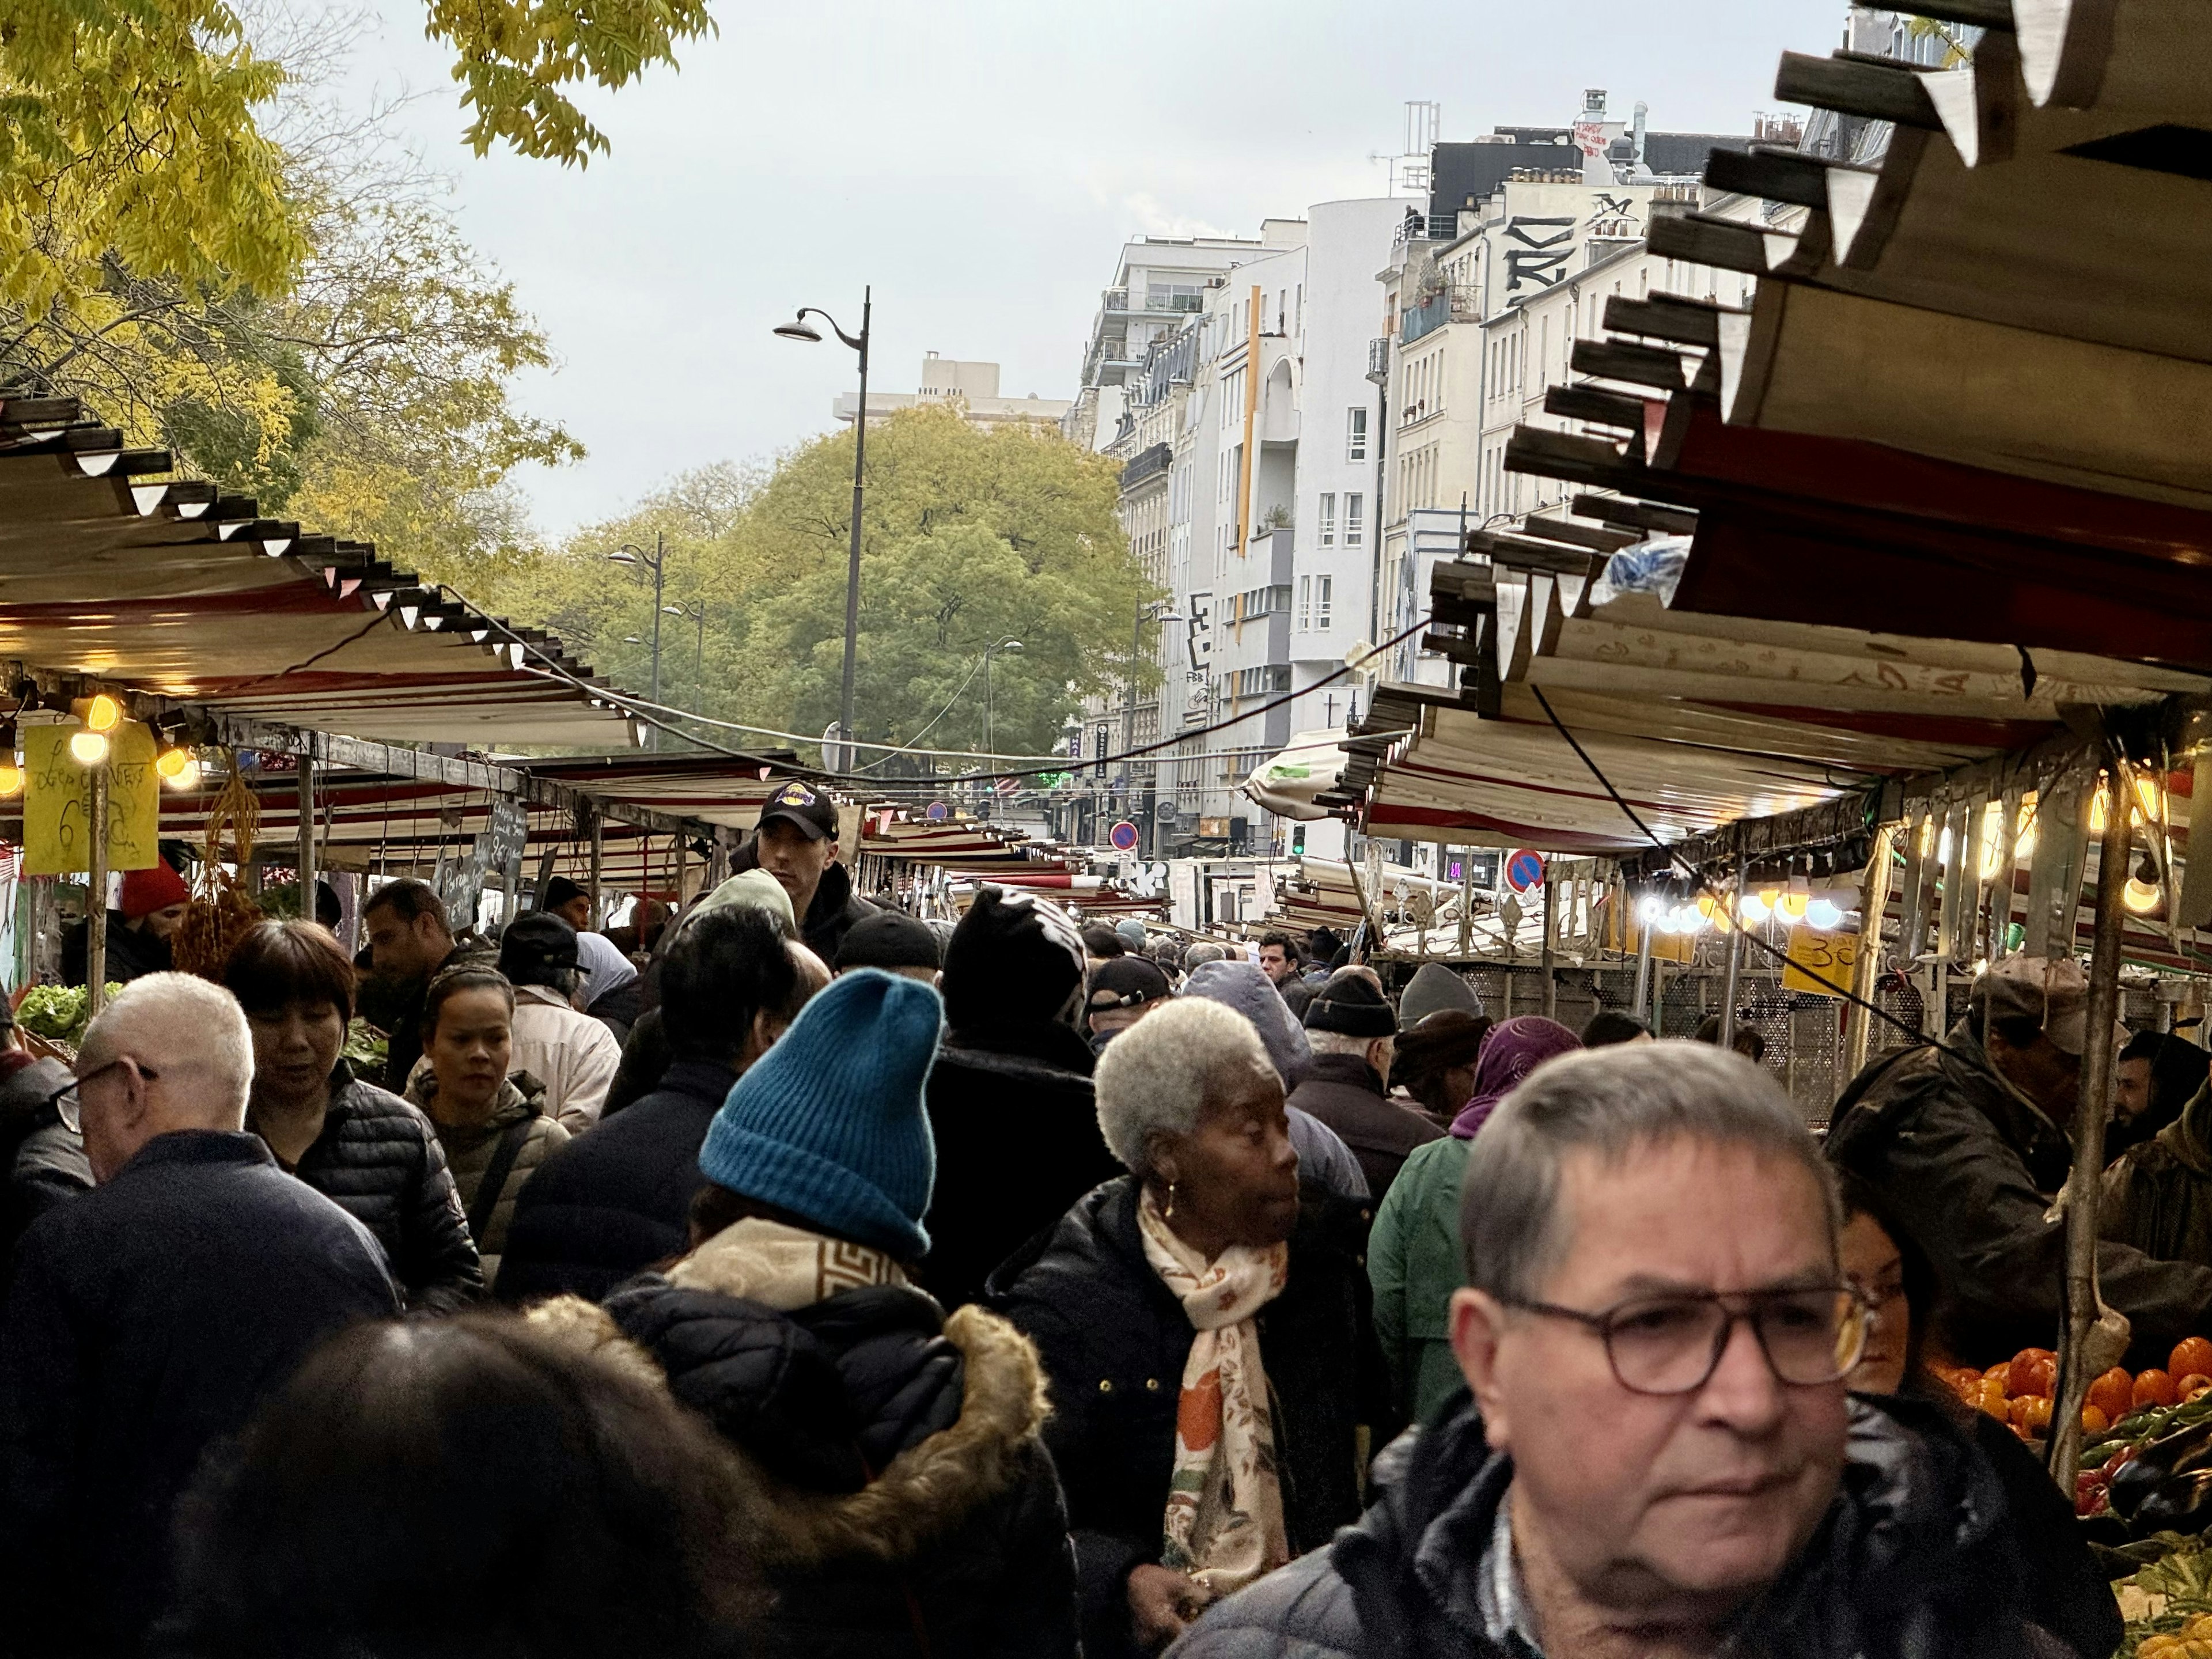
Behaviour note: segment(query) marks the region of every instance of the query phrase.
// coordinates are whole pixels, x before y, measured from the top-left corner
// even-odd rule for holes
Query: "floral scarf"
[[[1268,1389],[1254,1316],[1285,1285],[1289,1247],[1231,1246],[1209,1264],[1172,1232],[1148,1191],[1139,1202],[1139,1222],[1147,1262],[1181,1302],[1196,1332],[1181,1383],[1174,1464],[1164,1521],[1163,1565],[1186,1574],[1213,1597],[1229,1595],[1285,1563],[1290,1553],[1278,1472]]]
[[[1483,1040],[1477,1063],[1474,1094],[1449,1126],[1450,1135],[1463,1139],[1472,1139],[1499,1103],[1538,1066],[1556,1056],[1582,1048],[1579,1038],[1570,1029],[1541,1016],[1521,1016],[1493,1026]]]

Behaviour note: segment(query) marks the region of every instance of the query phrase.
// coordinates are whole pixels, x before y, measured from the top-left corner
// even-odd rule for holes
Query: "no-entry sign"
[[[1508,885],[1516,894],[1527,894],[1541,886],[1544,881],[1545,862],[1542,854],[1531,850],[1517,849],[1510,854],[1505,866],[1504,875]]]

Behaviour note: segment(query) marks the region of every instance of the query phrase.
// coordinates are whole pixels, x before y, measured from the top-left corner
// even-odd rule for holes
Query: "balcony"
[[[1451,322],[1480,320],[1480,307],[1475,291],[1470,285],[1449,284],[1425,298],[1418,305],[1407,307],[1401,315],[1401,343],[1410,344]]]
[[[1366,378],[1378,385],[1387,382],[1389,374],[1391,341],[1386,336],[1370,339],[1368,347]]]

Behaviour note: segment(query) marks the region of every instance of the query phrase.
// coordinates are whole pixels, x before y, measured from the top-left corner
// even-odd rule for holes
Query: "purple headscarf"
[[[1541,1064],[1560,1054],[1581,1048],[1581,1041],[1572,1030],[1542,1016],[1520,1016],[1498,1024],[1486,1036],[1479,1054],[1474,1094],[1449,1126],[1451,1135],[1466,1140],[1474,1138],[1501,1100]]]

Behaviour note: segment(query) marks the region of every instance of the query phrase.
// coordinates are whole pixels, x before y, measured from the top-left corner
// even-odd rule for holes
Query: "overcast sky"
[[[1105,9],[1048,0],[812,0],[803,7],[718,3],[721,32],[623,91],[581,100],[613,144],[585,171],[466,150],[442,47],[422,39],[423,0],[376,0],[384,27],[361,47],[356,78],[428,93],[404,118],[423,158],[455,178],[463,231],[507,272],[550,337],[561,367],[518,385],[525,408],[563,423],[591,452],[580,465],[520,477],[541,526],[550,533],[618,512],[676,471],[725,459],[761,459],[829,427],[831,398],[854,380],[849,351],[776,340],[768,331],[802,303],[823,306],[855,331],[863,283],[876,289],[875,385],[911,392],[924,350],[1001,362],[1006,393],[1072,397],[1089,324],[1122,240],[1139,234],[1254,233],[1261,216],[1297,216],[1310,202],[1385,193],[1384,155],[1402,149],[1407,99],[1438,100],[1445,139],[1465,139],[1497,125],[1567,124],[1588,87],[1607,87],[1617,117],[1644,99],[1655,130],[1742,131],[1771,99],[1777,56],[1786,48],[1822,52],[1839,36],[1844,0],[1581,0],[1569,7],[1483,0],[1402,0],[1389,7],[1304,0],[1127,0]]]

